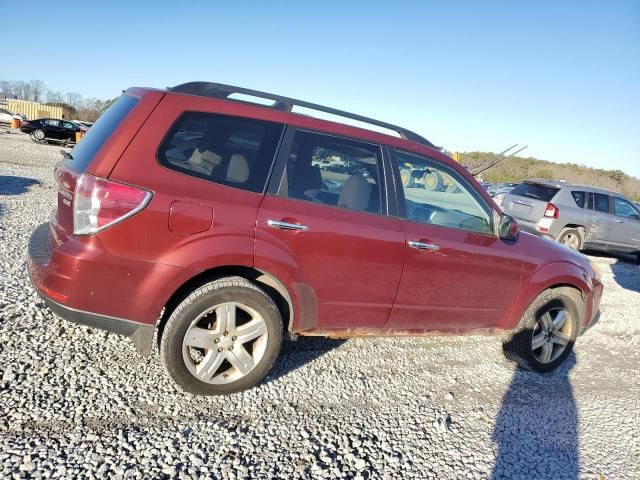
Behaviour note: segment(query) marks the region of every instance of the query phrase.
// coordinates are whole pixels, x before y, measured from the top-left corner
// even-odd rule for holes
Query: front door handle
[[[440,247],[438,245],[427,243],[412,241],[408,241],[408,245],[413,248],[421,250],[439,251]]]
[[[286,230],[301,231],[308,231],[308,227],[305,225],[291,223],[269,219],[267,223],[269,227]]]
[[[625,222],[621,220],[616,220],[616,223],[621,224]]]

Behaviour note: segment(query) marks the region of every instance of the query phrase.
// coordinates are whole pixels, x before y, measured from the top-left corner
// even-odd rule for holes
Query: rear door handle
[[[413,248],[421,250],[439,251],[440,247],[438,245],[427,243],[412,241],[408,241],[408,245]]]
[[[616,220],[616,223],[621,224],[625,222],[621,220]]]
[[[308,227],[305,225],[291,223],[269,219],[267,223],[270,227],[284,230],[303,231],[308,231]]]

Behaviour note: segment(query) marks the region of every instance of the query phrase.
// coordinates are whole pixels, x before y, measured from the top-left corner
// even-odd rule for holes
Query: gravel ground
[[[51,168],[59,158],[58,147],[33,144],[24,134],[1,135],[0,140],[0,457],[0,478],[34,477],[187,478],[197,477],[234,478],[640,478],[640,423],[638,405],[640,394],[640,270],[627,259],[594,255],[604,274],[605,292],[601,322],[579,340],[570,362],[554,374],[540,375],[519,371],[502,358],[499,339],[488,337],[440,337],[405,339],[357,339],[344,342],[313,338],[287,343],[274,371],[258,388],[228,397],[200,398],[178,391],[165,373],[157,357],[139,358],[128,339],[68,323],[54,316],[37,297],[28,281],[24,260],[29,233],[48,217],[56,199]]]

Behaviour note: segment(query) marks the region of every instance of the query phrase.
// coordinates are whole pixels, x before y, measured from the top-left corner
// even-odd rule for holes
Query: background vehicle
[[[21,124],[20,130],[25,133],[29,133],[34,141],[41,142],[48,140],[55,140],[69,142],[75,142],[76,136],[76,132],[87,132],[87,128],[66,120],[49,118],[24,121]]]
[[[28,265],[31,281],[53,311],[67,319],[130,336],[141,353],[149,354],[159,316],[160,354],[170,375],[183,389],[200,394],[225,394],[248,388],[258,383],[276,360],[283,334],[346,337],[366,335],[419,335],[431,333],[506,332],[505,352],[523,367],[546,372],[558,366],[568,356],[577,337],[596,318],[602,287],[597,273],[585,256],[527,234],[519,235],[516,222],[497,207],[468,171],[438,151],[429,141],[404,128],[338,110],[272,94],[207,82],[192,82],[165,91],[131,88],[105,113],[54,172],[59,187],[58,206],[49,223],[37,227],[30,240]],[[399,137],[291,113],[294,106],[340,115],[391,130]],[[272,107],[231,99],[237,93],[273,101]],[[401,169],[419,173],[411,184],[401,181]],[[322,158],[330,160],[331,167],[320,168]]]
[[[524,230],[562,243],[575,250],[589,249],[613,252],[636,254],[640,263],[640,208],[629,199],[617,193],[594,187],[570,184],[565,182],[540,179],[530,179],[515,188],[505,196],[503,208],[505,212],[516,218]]]
[[[13,117],[13,114],[9,111],[3,108],[0,108],[0,123],[3,123],[10,124]]]

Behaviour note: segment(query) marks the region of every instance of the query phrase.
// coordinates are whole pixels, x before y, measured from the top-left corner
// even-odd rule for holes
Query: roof
[[[577,184],[561,180],[554,180],[538,178],[532,178],[524,180],[524,182],[529,183],[533,183],[560,188],[567,187],[571,187],[575,189],[583,189],[592,192],[618,196],[627,199],[628,197],[621,193],[599,187],[591,186],[592,185]]]
[[[323,112],[380,127],[397,132],[401,138],[438,149],[430,141],[406,128],[360,115],[321,105],[265,92],[216,83],[199,81],[186,83],[166,89],[171,92],[234,101],[239,101],[245,103],[253,103],[253,102],[231,98],[233,94],[238,94],[272,100],[274,104],[268,105],[256,103],[256,106],[278,110],[296,114],[292,111],[295,106]]]

